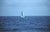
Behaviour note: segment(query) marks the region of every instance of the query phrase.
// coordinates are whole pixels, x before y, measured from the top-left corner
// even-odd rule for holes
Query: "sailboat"
[[[24,18],[24,14],[22,10],[21,13],[21,17]]]

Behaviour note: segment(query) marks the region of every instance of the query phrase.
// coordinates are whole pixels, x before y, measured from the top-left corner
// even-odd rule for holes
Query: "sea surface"
[[[26,16],[22,18],[23,17],[17,16],[0,16],[0,32],[50,32],[50,16]]]

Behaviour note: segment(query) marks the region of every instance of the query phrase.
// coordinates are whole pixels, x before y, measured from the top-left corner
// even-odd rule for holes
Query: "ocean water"
[[[15,32],[50,32],[50,19],[49,21],[50,17],[50,16],[26,16],[23,18],[19,16],[0,16],[0,31],[10,32],[14,31]]]

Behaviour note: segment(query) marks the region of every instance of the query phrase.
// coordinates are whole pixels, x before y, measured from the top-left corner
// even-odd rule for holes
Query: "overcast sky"
[[[23,11],[24,16],[50,16],[50,13],[48,12],[50,12],[48,8],[49,8],[48,4],[48,0],[2,0],[1,3],[2,1],[0,8],[1,6],[0,12],[0,16],[21,16],[21,11]]]

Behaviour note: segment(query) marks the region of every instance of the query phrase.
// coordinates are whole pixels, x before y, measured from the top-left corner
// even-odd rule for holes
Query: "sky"
[[[21,16],[21,11],[23,11],[23,16],[50,16],[49,5],[49,4],[48,0],[0,0],[1,2],[0,6],[1,4],[0,9],[1,7],[0,12],[0,16]]]

